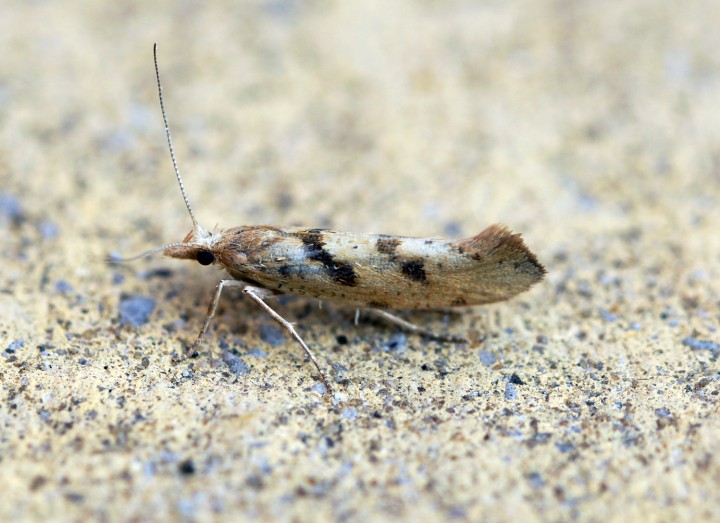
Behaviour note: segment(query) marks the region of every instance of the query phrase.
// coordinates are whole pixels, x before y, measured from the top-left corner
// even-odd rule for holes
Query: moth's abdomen
[[[324,300],[332,300],[359,307],[406,309],[430,309],[481,304],[507,299],[527,289],[543,277],[544,269],[524,244],[521,238],[504,227],[494,225],[469,240],[454,241],[369,234],[344,233],[331,230],[299,228],[278,228],[263,226],[237,228],[225,232],[220,250],[225,253],[219,260],[233,277],[284,293],[310,296]]]

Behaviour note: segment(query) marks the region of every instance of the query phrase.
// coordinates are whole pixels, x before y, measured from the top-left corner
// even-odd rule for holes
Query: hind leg
[[[407,331],[419,334],[436,340],[445,341],[456,343],[468,343],[467,339],[461,336],[449,335],[445,335],[436,333],[407,321],[400,317],[380,309],[366,309],[367,311],[380,318],[388,322],[399,326]]]

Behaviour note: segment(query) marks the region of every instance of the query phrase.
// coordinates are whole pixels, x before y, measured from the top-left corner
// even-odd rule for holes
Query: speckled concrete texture
[[[720,2],[631,0],[620,2],[549,1],[473,2],[458,1],[30,2],[7,0],[0,16],[0,242],[0,520],[7,521],[589,521],[719,521],[720,284]],[[429,329],[470,336],[466,346],[435,342],[362,317],[355,327],[353,310],[300,298],[280,299],[273,306],[297,326],[337,384],[335,394],[327,394],[300,350],[270,319],[236,292],[229,291],[198,358],[174,365],[171,358],[196,337],[219,272],[190,262],[153,258],[113,267],[103,261],[108,254],[130,255],[184,237],[191,226],[173,176],[159,112],[152,64],[152,42],[158,42],[167,106],[180,165],[198,219],[209,227],[254,224],[329,226],[343,230],[460,238],[500,221],[521,233],[550,271],[545,281],[513,301],[490,306],[405,316]]]

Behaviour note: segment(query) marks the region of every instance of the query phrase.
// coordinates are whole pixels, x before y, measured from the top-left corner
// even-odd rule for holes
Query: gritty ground
[[[720,3],[694,1],[681,4],[654,1],[368,2],[10,2],[0,18],[0,241],[4,257],[0,287],[0,520],[431,521],[707,521],[720,519],[720,419],[718,415],[720,336],[720,31]],[[196,337],[219,272],[196,264],[157,257],[114,267],[103,262],[107,254],[131,255],[184,237],[191,225],[172,174],[157,102],[152,65],[152,42],[158,42],[166,99],[180,165],[197,217],[204,225],[295,224],[418,236],[467,237],[498,221],[518,230],[550,271],[544,282],[512,301],[491,306],[406,316],[430,329],[469,336],[470,344],[453,345],[410,335],[364,316],[354,325],[354,311],[301,298],[280,299],[273,304],[306,337],[337,386],[329,395],[297,346],[250,302],[229,291],[198,358],[174,365],[171,358]]]

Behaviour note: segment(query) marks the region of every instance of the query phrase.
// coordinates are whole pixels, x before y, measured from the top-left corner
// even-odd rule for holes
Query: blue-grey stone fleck
[[[487,367],[491,367],[497,360],[496,356],[492,352],[485,350],[479,350],[478,355],[481,363]]]
[[[687,337],[682,340],[683,345],[690,347],[695,350],[708,350],[714,352],[720,351],[720,344],[713,342],[705,340],[700,340],[696,338],[691,337]]]
[[[655,410],[655,412],[656,416],[661,417],[671,417],[672,415],[668,408],[664,407],[662,407]]]
[[[608,322],[614,322],[618,319],[616,315],[606,310],[600,310],[600,315],[602,319]]]
[[[147,323],[156,305],[156,300],[150,297],[138,295],[125,297],[120,303],[119,308],[121,325],[131,325],[135,327],[141,326]]]
[[[4,218],[10,221],[17,222],[21,220],[23,215],[22,206],[19,199],[9,194],[0,192],[0,218]]]
[[[451,519],[464,520],[468,519],[467,515],[467,511],[464,507],[456,506],[448,509],[448,515]]]
[[[271,15],[281,19],[293,20],[293,19],[297,18],[298,12],[300,11],[299,7],[300,3],[298,0],[271,0],[263,4],[264,9]]]
[[[281,346],[285,344],[285,338],[283,330],[279,327],[271,324],[264,323],[259,326],[259,334],[261,339],[273,347]]]
[[[20,338],[22,339],[17,339],[13,341],[7,346],[6,350],[9,354],[10,353],[14,352],[24,346],[24,339]]]
[[[248,350],[247,349],[246,355],[248,356],[264,358],[268,356],[268,353],[258,348],[252,348]]]
[[[311,388],[312,391],[318,393],[322,395],[327,394],[328,390],[325,384],[321,382],[316,382]]]
[[[45,220],[40,222],[37,226],[38,231],[42,239],[46,240],[55,239],[59,234],[59,228],[53,221]]]
[[[597,198],[588,193],[582,192],[581,191],[578,195],[578,204],[581,210],[586,211],[593,211],[599,206],[599,202]]]
[[[333,362],[331,365],[334,371],[337,372],[347,372],[348,368],[337,362]]]
[[[505,399],[508,401],[513,401],[517,398],[518,394],[517,389],[515,384],[511,382],[506,383],[505,392]]]
[[[168,268],[160,267],[139,272],[138,277],[144,280],[148,280],[154,278],[168,278],[172,276],[172,270]]]
[[[560,442],[555,445],[558,451],[562,453],[566,453],[571,451],[575,449],[574,445],[572,443],[566,442]]]
[[[244,362],[240,356],[228,350],[224,350],[222,358],[227,365],[230,371],[234,374],[238,376],[244,376],[250,374],[250,367]]]
[[[382,347],[383,351],[390,352],[398,352],[404,350],[407,339],[407,335],[403,333],[394,333],[389,337],[387,341],[382,343]]]
[[[533,472],[529,474],[528,473],[527,478],[531,486],[536,489],[540,488],[544,486],[545,482],[540,473],[536,472]]]
[[[64,280],[58,280],[55,284],[55,288],[59,293],[64,294],[72,293],[74,289],[73,288],[71,284]]]
[[[447,222],[443,228],[444,234],[452,238],[456,237],[460,237],[463,233],[462,225],[457,222]]]
[[[351,421],[356,419],[357,415],[357,411],[354,407],[350,407],[343,409],[341,412],[341,416],[346,419],[351,420]]]

